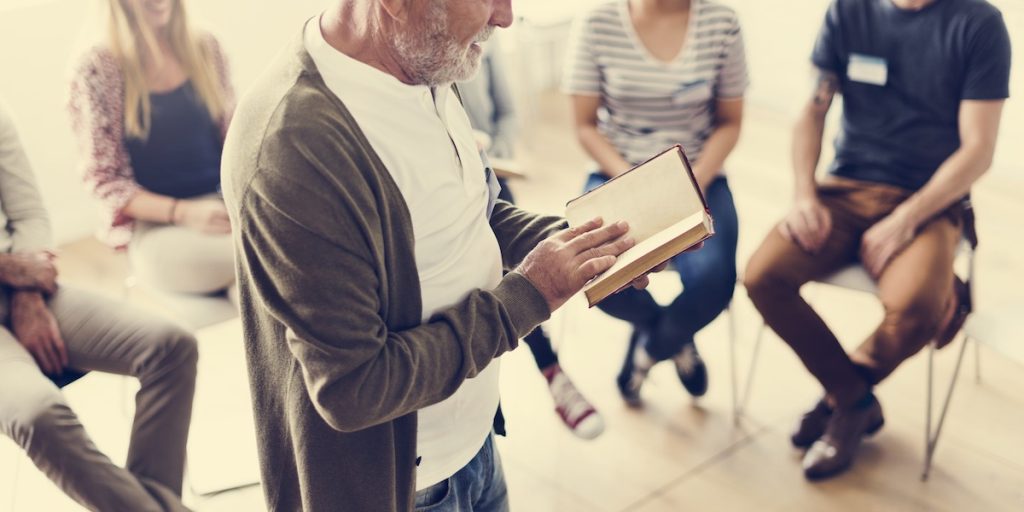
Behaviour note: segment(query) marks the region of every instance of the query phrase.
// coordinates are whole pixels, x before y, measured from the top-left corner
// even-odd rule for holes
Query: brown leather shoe
[[[868,396],[869,400],[867,404],[859,404],[851,408],[835,408],[822,437],[813,444],[803,459],[803,468],[805,477],[810,480],[819,480],[840,474],[851,466],[861,443],[862,439],[875,433],[883,426],[884,420],[880,404],[873,394]]]
[[[795,430],[791,435],[790,440],[794,447],[802,449],[807,449],[822,436],[833,411],[832,407],[828,405],[823,396],[815,405],[812,409],[802,415]]]
[[[935,338],[936,347],[940,349],[951,343],[963,326],[972,310],[972,300],[969,286],[962,281],[959,277],[954,276],[954,297],[956,301],[955,309],[950,319]]]

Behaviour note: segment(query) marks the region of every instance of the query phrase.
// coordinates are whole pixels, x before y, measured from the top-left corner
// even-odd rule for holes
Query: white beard
[[[445,8],[444,0],[432,3],[422,23],[422,30],[403,32],[395,38],[395,49],[399,56],[406,71],[415,82],[433,87],[470,79],[475,74],[479,67],[483,51],[479,45],[473,45],[467,50],[449,35],[449,22]],[[493,31],[493,26],[486,26],[473,41],[481,42],[487,39]]]

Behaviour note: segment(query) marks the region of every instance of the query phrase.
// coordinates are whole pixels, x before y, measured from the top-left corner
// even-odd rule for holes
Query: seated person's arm
[[[961,102],[959,113],[959,129],[961,145],[938,169],[924,187],[904,202],[898,209],[902,215],[906,215],[912,225],[916,228],[969,193],[971,187],[991,166],[994,156],[1002,112],[1005,100],[967,100]]]
[[[124,211],[126,204],[142,189],[134,179],[124,139],[123,101],[121,97],[123,87],[117,87],[122,81],[118,74],[116,64],[110,57],[94,52],[86,55],[73,74],[69,94],[69,110],[71,125],[78,141],[81,174],[86,190],[113,216],[115,224],[126,222],[130,218]],[[170,206],[169,202],[163,211],[164,215],[159,221],[166,221]]]
[[[225,206],[221,200],[213,198],[180,199],[153,193],[147,190],[140,188],[131,198],[122,210],[124,214],[135,219],[158,223],[178,225],[209,234],[225,234],[231,231],[229,219]]]
[[[13,288],[52,293],[56,290],[56,275],[51,248],[51,233],[49,219],[36,185],[36,181],[27,157],[20,142],[16,128],[6,111],[0,108],[0,204],[7,219],[7,225],[2,227],[10,236],[10,251],[0,253],[0,283]]]
[[[826,242],[831,230],[831,217],[828,211],[818,200],[815,173],[820,157],[826,117],[835,95],[839,92],[839,78],[834,72],[819,70],[815,90],[803,109],[794,127],[792,149],[795,188],[794,199],[794,206],[779,225],[780,232],[789,241],[812,253],[819,251]]]
[[[0,108],[0,202],[7,219],[6,231],[10,234],[11,240],[10,252],[19,253],[33,253],[51,250],[51,229],[48,216],[36,184],[36,180],[12,120],[4,110]]]
[[[9,293],[8,325],[15,337],[33,357],[42,370],[49,374],[59,375],[68,362],[67,352],[53,316],[47,308],[43,294],[56,292],[56,270],[53,253],[49,251],[52,244],[49,219],[36,185],[36,181],[12,121],[4,110],[0,108],[0,207],[7,218],[6,230],[11,238],[9,252],[0,252],[0,284],[5,285],[0,293]]]
[[[959,131],[962,145],[938,169],[925,186],[906,200],[888,216],[871,227],[862,237],[861,258],[866,268],[875,276],[880,275],[889,261],[912,241],[918,229],[929,220],[968,194],[972,185],[990,168],[994,155],[1004,100],[963,100],[959,112]]]
[[[573,94],[572,98],[574,117],[574,124],[577,137],[585,152],[600,165],[600,171],[609,177],[614,177],[625,172],[633,166],[624,159],[604,135],[598,131],[598,111],[600,104],[600,96]]]
[[[735,147],[739,139],[742,122],[744,101],[742,97],[737,98],[719,99],[715,100],[715,128],[705,143],[699,161],[694,163],[694,174],[702,190],[706,190],[707,186],[718,177],[724,165],[726,159]]]

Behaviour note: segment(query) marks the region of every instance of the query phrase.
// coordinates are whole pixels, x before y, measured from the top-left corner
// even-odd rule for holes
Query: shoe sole
[[[877,423],[870,426],[865,432],[863,436],[865,438],[872,438],[882,429],[885,423],[884,416]],[[791,444],[795,449],[805,450],[809,449],[823,434],[823,432],[816,437],[805,444],[798,442],[791,435],[790,438]]]
[[[809,475],[805,473],[804,476],[809,481],[816,482],[828,479],[836,476],[848,470],[853,464],[856,457],[852,457],[848,464],[834,469],[835,470],[824,473]],[[880,431],[883,427],[885,422],[883,416],[874,424],[868,427],[862,436],[863,439],[867,439],[872,437]]]

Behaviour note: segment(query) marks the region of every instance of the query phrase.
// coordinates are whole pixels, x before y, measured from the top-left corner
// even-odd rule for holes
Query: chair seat
[[[195,330],[220,323],[238,316],[238,312],[234,305],[223,294],[215,295],[203,295],[176,293],[167,292],[147,287],[145,291],[150,294],[184,327],[191,330]]]
[[[877,283],[867,272],[861,264],[854,264],[845,267],[817,281],[821,283],[864,292],[874,294],[878,293]]]
[[[966,333],[970,338],[988,346],[1020,364],[1024,364],[1024,346],[1021,339],[1024,328],[1024,301],[1008,302],[996,308],[982,310],[972,314],[968,319],[964,328]]]
[[[877,295],[878,293],[878,288],[876,280],[870,276],[864,267],[860,263],[855,263],[842,268],[816,282]],[[969,258],[973,251],[968,243],[962,240],[957,248],[957,258]]]

